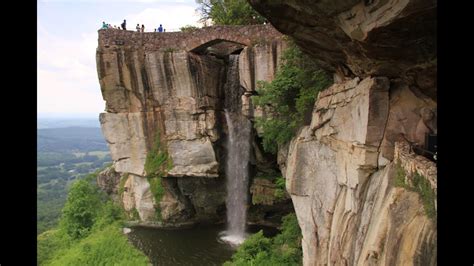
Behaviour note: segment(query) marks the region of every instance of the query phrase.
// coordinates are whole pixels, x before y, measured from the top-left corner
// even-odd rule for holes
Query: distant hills
[[[101,131],[100,127],[81,127],[75,126],[77,127],[49,128],[37,129],[37,146],[38,152],[64,152],[81,151],[85,152],[94,151],[108,151],[108,148]]]
[[[37,129],[55,128],[78,127],[90,127],[99,128],[100,124],[98,116],[96,117],[98,118],[38,118],[37,121]]]

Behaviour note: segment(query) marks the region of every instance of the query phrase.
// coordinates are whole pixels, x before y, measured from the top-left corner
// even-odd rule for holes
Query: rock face
[[[124,186],[124,191],[122,195],[123,204],[125,211],[131,212],[136,210],[139,216],[138,218],[142,220],[151,220],[155,218],[154,200],[153,195],[150,190],[150,185],[145,178],[132,174],[128,174]]]
[[[291,212],[294,212],[293,205],[290,196],[285,190],[278,188],[274,181],[263,178],[256,177],[254,178],[250,187],[251,201],[249,209],[249,214],[247,218],[249,223],[261,224],[271,226],[277,227],[280,225],[282,217]]]
[[[120,173],[117,173],[114,168],[115,167],[109,167],[104,170],[98,174],[97,179],[97,183],[99,188],[100,188],[109,195],[113,196],[113,200],[118,200],[117,197],[116,197],[119,191],[119,184],[121,177]]]
[[[303,128],[290,144],[286,162],[287,189],[291,196],[303,235],[304,265],[419,265],[421,260],[429,265],[436,263],[436,225],[423,213],[423,205],[418,194],[393,186],[394,174],[394,162],[379,164],[379,158],[383,153],[381,146],[386,130],[390,112],[402,102],[390,102],[389,97],[390,81],[385,76],[361,80],[357,78],[334,85],[320,93],[314,108],[311,124]],[[408,123],[414,123],[419,119],[411,119]]]
[[[418,88],[431,98],[436,99],[436,52],[437,0],[405,0],[401,1],[393,0],[335,0],[312,1],[304,0],[284,1],[262,0],[249,0],[248,2],[260,13],[267,18],[272,25],[281,32],[292,36],[300,47],[318,61],[325,68],[341,77],[347,76],[364,78],[368,76],[386,76],[390,78],[400,78]]]
[[[109,146],[117,175],[127,175],[121,198],[125,209],[132,213],[136,211],[143,222],[156,220],[155,210],[159,207],[162,221],[173,223],[192,221],[222,221],[225,210],[225,161],[227,130],[223,109],[226,96],[224,89],[227,77],[229,54],[241,53],[238,71],[241,77],[240,84],[244,88],[242,110],[249,118],[253,117],[253,108],[250,99],[258,80],[272,81],[285,44],[280,33],[269,25],[212,27],[189,33],[139,33],[115,30],[99,30],[99,44],[96,55],[99,80],[103,97],[106,102],[105,113],[100,114],[102,131]],[[165,191],[163,197],[157,202],[146,179],[147,173],[144,166],[148,154],[158,139],[172,162],[160,182]]]
[[[356,1],[352,0],[330,1],[311,1],[303,0],[287,1],[249,0],[248,2],[278,30],[293,37],[297,45],[334,75],[334,85],[320,93],[314,106],[311,124],[302,128],[288,146],[279,148],[278,162],[286,180],[286,187],[291,196],[303,236],[302,244],[304,265],[436,265],[436,224],[429,218],[418,193],[394,185],[398,175],[395,169],[400,165],[408,172],[421,174],[429,183],[436,194],[436,165],[425,158],[414,155],[398,140],[419,144],[423,142],[423,135],[427,132],[436,133],[437,82],[436,27],[437,2],[431,0],[381,1]]]

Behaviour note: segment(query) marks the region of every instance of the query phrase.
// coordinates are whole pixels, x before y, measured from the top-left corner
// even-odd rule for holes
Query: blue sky
[[[95,53],[97,46],[97,30],[101,27],[102,21],[118,26],[125,18],[127,21],[127,28],[133,29],[137,23],[145,25],[145,31],[152,31],[161,24],[168,31],[176,30],[185,25],[199,25],[197,21],[199,17],[195,10],[197,6],[194,0],[171,1],[155,0],[123,0],[119,1],[109,0],[38,0],[38,30],[37,36],[38,44],[37,48],[38,54],[37,64],[38,78],[38,117],[68,117],[66,116],[97,117],[99,113],[104,111],[105,103],[102,98],[96,70]]]

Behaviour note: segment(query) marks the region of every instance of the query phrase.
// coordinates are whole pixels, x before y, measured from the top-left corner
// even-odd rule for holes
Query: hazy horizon
[[[99,119],[100,112],[96,113],[61,113],[57,112],[59,113],[37,113],[37,119],[95,119]]]

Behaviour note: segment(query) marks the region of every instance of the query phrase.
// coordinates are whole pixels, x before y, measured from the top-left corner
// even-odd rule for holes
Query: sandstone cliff
[[[303,127],[287,146],[279,150],[278,159],[279,168],[286,179],[286,188],[291,197],[303,235],[303,265],[436,265],[436,198],[433,208],[425,198],[437,189],[436,164],[412,152],[407,142],[420,143],[424,125],[436,130],[437,85],[436,78],[436,1],[420,0],[392,1],[388,0],[290,1],[248,0],[278,30],[293,37],[298,45],[334,75],[334,84],[318,95],[313,111],[310,125]],[[103,133],[109,144],[116,173],[110,169],[101,175],[100,184],[118,195],[126,210],[133,214],[135,209],[141,221],[154,221],[159,208],[162,220],[174,223],[189,221],[217,221],[223,218],[225,193],[224,174],[226,128],[223,110],[228,94],[225,89],[230,69],[229,54],[238,54],[241,112],[251,119],[260,113],[252,107],[250,99],[258,80],[272,81],[285,45],[280,35],[271,25],[238,27],[213,27],[189,33],[144,34],[111,30],[99,30],[99,46],[97,50],[97,69],[107,112],[100,115]],[[165,192],[158,202],[152,192],[144,165],[147,157],[158,140],[172,163],[160,180]],[[276,188],[264,180],[255,178],[250,190],[257,205],[251,206],[249,218],[259,221],[276,210],[271,207],[279,204],[272,196]],[[272,167],[273,159],[262,154],[258,141],[253,141],[252,174]]]
[[[436,265],[436,199],[426,199],[426,195],[436,195],[437,183],[435,163],[412,153],[406,141],[421,143],[417,128],[427,123],[436,131],[436,1],[423,0],[417,1],[356,1],[352,0],[330,1],[288,1],[248,0],[279,31],[293,37],[298,45],[334,75],[335,85],[320,93],[314,106],[311,124],[302,128],[287,147],[279,151],[278,161],[286,180],[286,187],[291,196],[303,236],[302,244],[304,265]],[[429,200],[434,201],[434,211],[429,204]],[[404,184],[416,184],[414,188]],[[417,192],[422,186],[424,193]]]
[[[253,115],[250,99],[258,80],[272,81],[286,43],[282,39],[282,35],[269,25],[244,26],[212,27],[188,33],[175,32],[169,33],[140,33],[116,30],[100,30],[97,52],[97,68],[102,94],[106,104],[106,112],[100,115],[101,127],[110,149],[116,174],[108,175],[110,171],[101,175],[101,184],[116,186],[111,192],[117,191],[125,209],[132,214],[136,211],[141,221],[153,221],[157,219],[156,212],[160,210],[158,220],[173,223],[195,221],[218,221],[224,218],[225,204],[225,140],[227,136],[223,108],[228,94],[225,90],[230,70],[228,54],[238,54],[238,67],[236,71],[242,91],[239,96],[243,113],[252,119]],[[146,177],[154,173],[147,173],[144,166],[148,154],[158,142],[169,157],[171,164],[159,181],[164,190],[164,195],[157,199],[150,187],[150,182]],[[254,145],[254,152],[259,153],[258,145]]]
[[[422,157],[411,154],[409,149],[395,155],[392,149],[391,160],[384,157],[383,142],[386,138],[387,132],[399,126],[399,120],[388,120],[391,114],[409,121],[411,117],[399,111],[400,105],[409,105],[405,111],[418,109],[426,103],[415,97],[419,102],[412,103],[398,99],[392,100],[389,96],[389,81],[386,77],[361,79],[357,78],[340,84],[336,84],[320,94],[314,108],[311,125],[303,128],[289,146],[285,164],[286,168],[287,189],[291,195],[303,236],[304,265],[431,265],[436,263],[436,222],[428,217],[422,200],[418,194],[402,187],[395,186],[397,175],[397,163],[402,164],[406,172],[418,172],[427,178],[436,180],[436,168],[434,163]],[[408,88],[393,89],[393,93],[410,95]],[[414,164],[424,165],[424,167],[409,167]],[[427,168],[434,170],[422,171]]]

